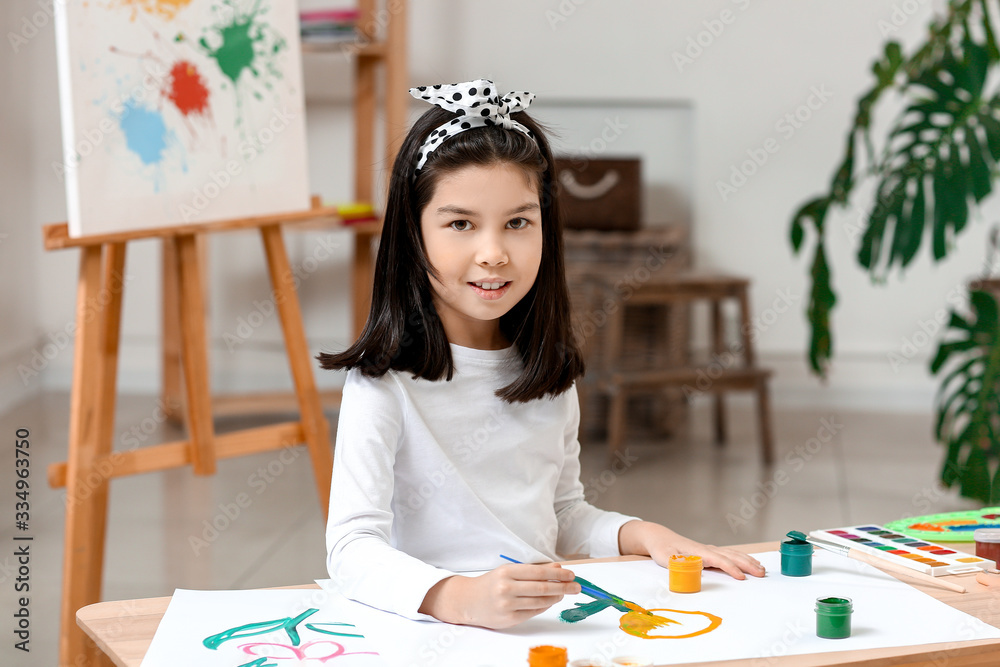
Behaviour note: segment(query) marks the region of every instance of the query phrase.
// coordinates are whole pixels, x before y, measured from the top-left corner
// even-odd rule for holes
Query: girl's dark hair
[[[454,366],[445,332],[433,304],[429,273],[435,272],[425,253],[420,224],[421,214],[441,177],[469,165],[488,166],[507,163],[523,170],[538,186],[541,211],[543,244],[539,271],[531,290],[499,320],[501,331],[513,344],[523,363],[523,370],[512,383],[497,390],[496,395],[508,402],[521,402],[565,392],[584,371],[584,362],[572,335],[562,247],[562,227],[555,195],[553,157],[540,125],[524,112],[514,112],[511,117],[531,130],[534,140],[519,131],[492,126],[470,129],[446,139],[429,157],[420,172],[413,176],[419,149],[432,130],[457,117],[455,113],[435,107],[421,116],[405,138],[393,166],[382,232],[376,261],[371,310],[359,339],[342,353],[321,353],[318,358],[323,369],[358,369],[365,375],[378,378],[389,370],[406,371],[426,380],[452,379]]]

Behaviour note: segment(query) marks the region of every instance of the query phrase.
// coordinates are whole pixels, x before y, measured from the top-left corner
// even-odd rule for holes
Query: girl
[[[578,402],[574,381],[585,369],[572,337],[551,151],[540,127],[523,111],[535,96],[521,92],[500,96],[490,80],[410,89],[410,93],[435,105],[414,124],[403,143],[392,170],[370,314],[359,340],[343,353],[319,355],[324,369],[348,369],[337,433],[327,540],[329,573],[348,597],[407,617],[497,628],[512,626],[581,591],[572,572],[550,562],[564,555],[649,555],[663,566],[674,553],[693,553],[738,579],[765,574],[760,564],[746,554],[689,541],[665,527],[588,505],[579,479]],[[545,565],[503,564],[498,554]],[[477,578],[457,573],[490,570]]]

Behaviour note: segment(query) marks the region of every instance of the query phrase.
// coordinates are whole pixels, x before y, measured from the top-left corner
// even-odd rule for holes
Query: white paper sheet
[[[781,576],[778,552],[755,554],[768,570],[766,578],[737,581],[720,572],[704,571],[702,592],[694,594],[679,594],[668,591],[668,572],[650,561],[577,565],[570,568],[579,576],[644,607],[707,612],[723,618],[721,626],[707,634],[685,639],[641,639],[622,632],[618,625],[622,614],[610,608],[574,624],[562,623],[557,616],[564,608],[592,599],[582,595],[566,599],[543,614],[504,632],[438,623],[413,621],[368,607],[357,607],[350,616],[390,666],[505,666],[525,664],[529,647],[543,643],[567,647],[570,659],[643,655],[658,664],[753,658],[993,638],[1000,638],[1000,630],[953,608],[865,564],[824,552],[816,552],[812,576],[796,578]],[[832,641],[816,637],[815,599],[828,596],[850,597],[854,605],[852,637]]]
[[[237,667],[250,664],[280,665],[284,667],[329,664],[338,667],[386,667],[384,662],[375,652],[372,643],[363,637],[347,636],[361,634],[351,623],[352,613],[361,606],[317,589],[218,591],[198,591],[177,589],[174,594],[141,667],[174,667],[181,665],[204,667]],[[267,624],[266,627],[243,628],[232,639],[215,641],[216,648],[207,648],[203,642],[208,638],[250,624]],[[295,619],[311,609],[317,610],[293,625],[286,623],[298,639],[280,626],[288,619]],[[249,633],[269,629],[261,634]]]

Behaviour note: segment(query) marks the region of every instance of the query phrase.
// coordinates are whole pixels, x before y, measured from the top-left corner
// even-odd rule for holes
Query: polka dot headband
[[[491,80],[479,79],[471,82],[416,87],[408,91],[415,98],[425,100],[443,109],[457,113],[459,117],[440,126],[431,132],[420,149],[415,171],[419,172],[423,168],[428,156],[448,138],[470,129],[498,124],[506,129],[519,131],[534,139],[533,133],[524,125],[510,118],[511,113],[525,110],[536,96],[532,93],[520,91],[500,96]]]

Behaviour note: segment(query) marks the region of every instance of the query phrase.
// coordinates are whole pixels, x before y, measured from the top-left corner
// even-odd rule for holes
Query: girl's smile
[[[512,282],[508,281],[498,280],[494,281],[470,282],[469,284],[473,291],[478,294],[481,298],[489,300],[495,300],[501,298],[509,289]]]
[[[498,349],[510,345],[500,333],[499,320],[532,289],[540,266],[542,246],[541,211],[536,182],[518,167],[506,164],[488,166],[468,166],[441,177],[430,200],[421,213],[421,230],[428,259],[439,275],[430,277],[434,302],[449,342],[462,346],[484,349]]]

